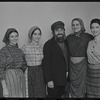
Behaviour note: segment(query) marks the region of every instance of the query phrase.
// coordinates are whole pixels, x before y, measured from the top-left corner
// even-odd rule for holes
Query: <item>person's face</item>
[[[19,37],[18,33],[14,32],[12,32],[9,36],[9,40],[10,44],[16,45],[17,42],[18,44]]]
[[[39,42],[41,38],[41,34],[40,30],[36,29],[38,30],[35,30],[32,36],[32,41],[33,41],[37,43]]]
[[[94,36],[98,36],[100,33],[100,25],[97,23],[92,23],[91,27],[91,31]]]
[[[80,21],[74,20],[72,23],[72,28],[73,32],[75,32],[76,33],[81,31],[81,26],[79,22]]]
[[[65,30],[61,28],[57,28],[59,29],[55,29],[54,32],[55,37],[58,43],[59,42],[63,42],[65,37]]]

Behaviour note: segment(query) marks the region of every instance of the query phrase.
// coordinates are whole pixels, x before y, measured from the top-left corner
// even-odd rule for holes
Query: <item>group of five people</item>
[[[95,97],[93,98],[100,97],[100,19],[96,18],[91,20],[90,24],[90,28],[92,35],[86,32],[82,19],[78,18],[74,18],[72,21],[71,25],[73,32],[66,37],[65,32],[65,24],[61,21],[54,22],[51,26],[52,33],[53,37],[44,44],[44,46],[40,44],[40,40],[42,35],[41,29],[37,26],[31,27],[28,34],[29,39],[29,43],[24,45],[21,50],[18,46],[19,33],[18,32],[15,28],[9,28],[6,32],[3,41],[6,45],[0,50],[0,97],[26,97],[25,71],[27,67],[28,69],[28,96],[31,97],[59,97],[57,98],[64,97],[69,97],[69,93],[72,98]]]

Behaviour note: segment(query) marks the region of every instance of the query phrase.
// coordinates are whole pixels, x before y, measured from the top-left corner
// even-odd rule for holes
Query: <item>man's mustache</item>
[[[58,34],[57,37],[63,37],[65,35],[63,34]]]
[[[65,35],[63,34],[57,34],[60,35]]]

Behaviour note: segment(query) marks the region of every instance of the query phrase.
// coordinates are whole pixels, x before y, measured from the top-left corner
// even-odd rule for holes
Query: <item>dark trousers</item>
[[[65,86],[54,86],[54,88],[51,88],[47,87],[47,91],[48,93],[47,97],[56,97],[60,98],[64,93],[65,91]]]

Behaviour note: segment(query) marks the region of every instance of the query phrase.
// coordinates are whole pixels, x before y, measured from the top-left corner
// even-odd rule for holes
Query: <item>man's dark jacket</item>
[[[45,43],[44,46],[43,51],[44,57],[42,61],[42,65],[45,81],[46,83],[50,81],[53,81],[54,83],[54,85],[63,86],[61,85],[66,85],[66,73],[68,69],[67,67],[68,67],[66,64],[65,57],[64,59],[63,53],[60,47],[55,40],[54,37],[52,38]]]

